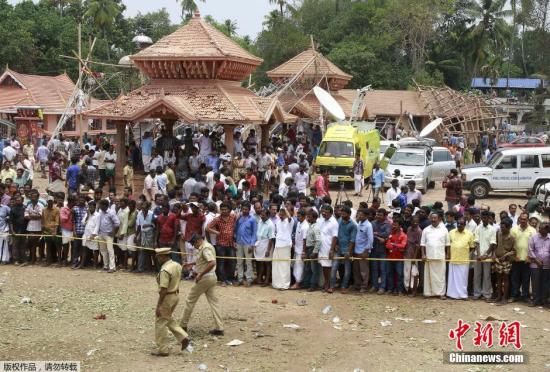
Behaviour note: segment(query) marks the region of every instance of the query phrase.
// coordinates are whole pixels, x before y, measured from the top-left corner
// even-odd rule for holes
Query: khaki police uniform
[[[186,301],[185,309],[183,315],[180,325],[184,328],[186,328],[196,303],[201,295],[205,294],[207,300],[211,308],[217,330],[223,330],[223,322],[221,318],[221,314],[219,308],[219,302],[216,293],[217,277],[215,273],[215,265],[212,270],[203,276],[199,282],[195,282],[188,295]],[[216,262],[216,255],[214,247],[209,243],[204,240],[196,256],[196,263],[195,268],[196,272],[201,273],[206,267],[210,261]]]
[[[160,306],[160,317],[156,317],[155,328],[155,340],[159,349],[159,353],[168,353],[169,349],[168,344],[168,331],[169,329],[180,343],[188,337],[187,333],[181,328],[173,317],[173,313],[179,301],[179,285],[181,278],[181,274],[182,268],[180,264],[171,260],[167,260],[162,266],[157,276],[157,280],[159,291],[163,288],[167,288],[167,293],[163,301]]]

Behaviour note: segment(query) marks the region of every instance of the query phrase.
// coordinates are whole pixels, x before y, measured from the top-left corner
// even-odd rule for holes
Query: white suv
[[[385,186],[389,188],[392,179],[397,178],[401,185],[406,185],[408,181],[413,180],[416,184],[416,188],[425,193],[429,187],[433,187],[435,181],[442,181],[449,172],[456,167],[452,156],[447,148],[443,147],[434,147],[418,145],[402,145],[395,153],[389,163],[385,172]],[[399,170],[400,176],[395,178],[395,170]]]

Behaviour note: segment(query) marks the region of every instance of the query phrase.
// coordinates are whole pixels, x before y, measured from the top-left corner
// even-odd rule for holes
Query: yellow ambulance
[[[335,123],[329,126],[321,142],[318,154],[315,160],[316,168],[318,174],[328,168],[330,182],[340,182],[353,181],[353,164],[357,153],[360,153],[362,159],[364,164],[364,175],[367,180],[372,174],[372,170],[379,157],[380,147],[380,138],[378,130],[376,130],[373,123],[363,122],[355,122],[352,124],[343,124]]]

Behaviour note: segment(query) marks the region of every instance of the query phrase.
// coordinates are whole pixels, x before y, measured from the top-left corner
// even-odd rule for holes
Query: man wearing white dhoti
[[[426,261],[424,271],[424,297],[440,296],[442,300],[446,298],[445,283],[445,278],[446,268],[445,264],[446,252],[449,248],[450,244],[449,234],[445,226],[441,222],[441,215],[434,213],[430,214],[431,225],[423,230],[421,241],[422,259]]]
[[[290,287],[291,279],[290,264],[292,240],[292,234],[294,222],[287,210],[283,206],[279,211],[279,213],[275,221],[275,228],[276,232],[275,237],[275,245],[273,253],[272,272],[272,287],[276,289],[285,290]]]
[[[468,299],[468,293],[467,289],[468,283],[469,259],[470,251],[475,248],[474,240],[474,236],[469,230],[465,228],[466,223],[464,218],[459,218],[457,222],[457,228],[450,231],[449,235],[450,239],[450,258],[448,279],[447,292],[447,296],[454,299]]]
[[[309,227],[309,224],[306,219],[306,211],[302,209],[297,212],[297,225],[295,230],[294,245],[294,257],[295,261],[293,263],[293,275],[296,283],[292,287],[292,289],[299,289],[303,278],[304,268],[304,263],[303,259],[305,255],[305,241]]]

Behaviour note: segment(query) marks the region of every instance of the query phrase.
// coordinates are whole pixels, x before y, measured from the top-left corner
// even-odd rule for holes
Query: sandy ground
[[[198,303],[189,326],[194,352],[179,352],[174,338],[173,354],[166,358],[156,358],[148,355],[154,348],[154,309],[157,297],[154,276],[120,272],[107,274],[93,270],[74,270],[59,268],[1,266],[0,271],[0,311],[2,322],[0,329],[0,360],[79,360],[84,371],[196,371],[201,363],[207,364],[208,370],[255,371],[353,371],[356,367],[365,371],[454,370],[464,371],[519,370],[526,367],[451,366],[443,364],[443,353],[455,349],[454,342],[448,338],[449,330],[455,327],[459,318],[471,324],[491,316],[497,319],[522,321],[521,336],[523,348],[529,355],[528,370],[538,371],[549,367],[550,311],[540,308],[530,308],[523,304],[497,306],[477,301],[427,300],[420,298],[335,293],[331,295],[318,292],[289,291],[283,292],[257,287],[248,288],[236,287],[219,288],[226,330],[225,336],[217,338],[207,335],[214,323],[204,297]],[[484,201],[498,212],[512,202],[525,202],[521,195],[495,197]],[[192,283],[183,281],[176,316],[181,317],[184,299]],[[442,189],[429,191],[425,201],[442,200]],[[474,350],[472,329],[463,340],[466,350]],[[481,350],[502,351],[498,344],[498,322],[494,322],[496,347]],[[245,342],[240,347],[225,346],[234,338]],[[24,296],[31,297],[32,304],[20,304]],[[324,316],[322,309],[329,304],[333,310]],[[98,314],[106,314],[106,320],[93,320]],[[284,324],[297,324],[299,329],[284,328]],[[296,303],[303,298],[308,303],[302,307]],[[390,326],[381,326],[380,321],[391,321]],[[425,324],[423,320],[435,320],[434,324]]]

